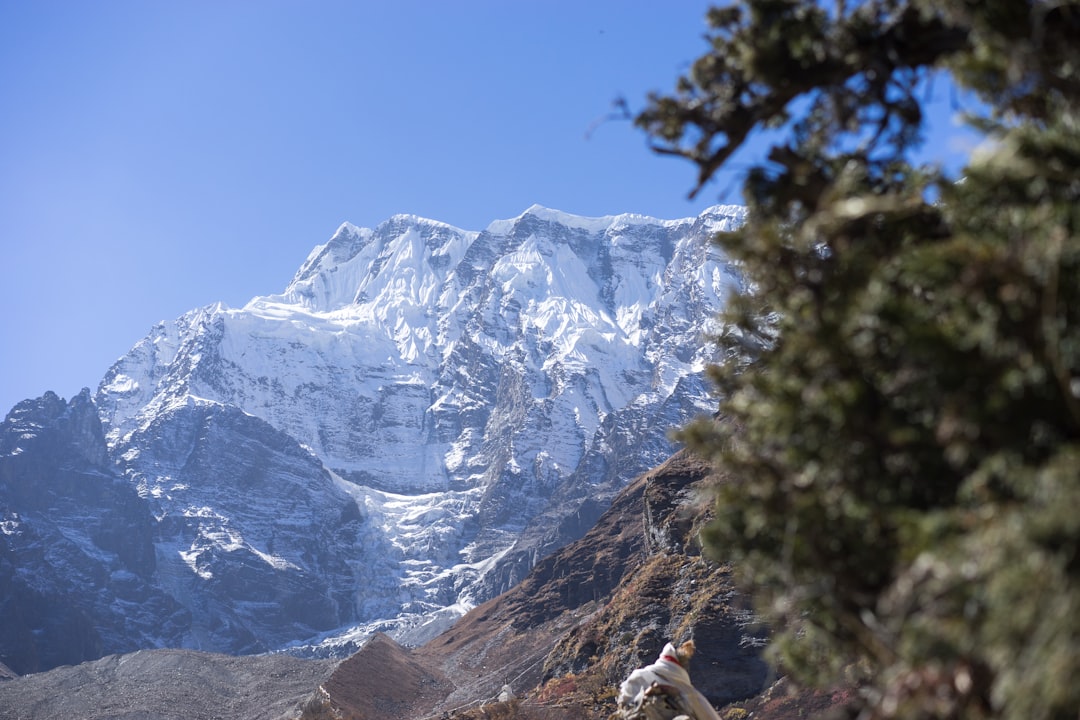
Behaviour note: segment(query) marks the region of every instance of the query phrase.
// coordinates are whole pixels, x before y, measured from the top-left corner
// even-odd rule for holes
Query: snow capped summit
[[[707,239],[742,222],[743,208],[718,206],[695,217],[665,221],[628,213],[589,219],[534,205],[519,216],[474,232],[410,215],[395,215],[372,230],[344,223],[327,243],[314,248],[286,288],[236,309],[214,304],[157,325],[106,373],[94,398],[115,466],[153,510],[159,585],[194,615],[228,607],[228,628],[193,624],[184,643],[224,651],[274,647],[318,634],[381,629],[418,642],[470,606],[514,584],[543,555],[579,535],[622,486],[672,453],[668,430],[714,408],[702,371],[714,354],[704,336],[729,292],[740,288],[738,273]],[[301,614],[278,607],[306,595],[317,600]],[[278,603],[268,625],[265,602]]]
[[[374,230],[357,228],[346,222],[330,241],[314,250],[281,297],[283,301],[302,305],[316,312],[327,312],[351,305],[376,304],[379,299],[392,299],[403,291],[414,301],[427,302],[420,294],[429,291],[445,278],[441,270],[453,266],[477,235],[448,225],[407,215],[396,215]]]

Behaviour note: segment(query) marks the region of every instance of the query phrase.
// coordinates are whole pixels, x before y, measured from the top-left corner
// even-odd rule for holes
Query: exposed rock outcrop
[[[191,618],[182,606],[155,586],[156,560],[153,542],[153,518],[135,490],[108,467],[102,426],[86,389],[68,403],[52,393],[19,403],[0,426],[0,618],[0,656],[14,671],[23,674],[135,649],[155,642],[179,641]]]

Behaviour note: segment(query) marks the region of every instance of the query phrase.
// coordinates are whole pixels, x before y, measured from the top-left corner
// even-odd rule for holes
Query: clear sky
[[[697,0],[79,0],[0,0],[0,366],[0,416],[18,401],[52,390],[68,399],[85,386],[94,390],[107,369],[157,322],[218,301],[237,308],[255,296],[281,292],[313,247],[326,241],[343,221],[372,228],[395,213],[414,213],[473,231],[518,215],[534,203],[587,217],[634,212],[665,218],[688,217],[717,202],[740,202],[737,183],[725,177],[689,202],[695,169],[688,163],[651,154],[643,134],[626,121],[602,121],[620,96],[639,109],[650,91],[667,91],[705,48],[705,2]],[[956,161],[957,146],[945,110],[928,153]]]

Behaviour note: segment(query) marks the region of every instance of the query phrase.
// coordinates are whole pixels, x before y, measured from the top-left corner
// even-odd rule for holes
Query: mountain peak
[[[466,231],[451,224],[438,220],[414,214],[402,213],[397,213],[381,223],[376,228],[376,232],[386,227],[417,226],[425,226],[441,228],[453,232],[462,233]]]
[[[361,234],[366,230],[347,221],[344,221],[337,229],[332,237],[330,242],[333,242],[335,238],[352,236]]]
[[[704,370],[717,350],[703,337],[731,291],[739,286],[738,272],[707,239],[723,223],[737,223],[737,209],[719,208],[696,217],[668,221],[635,214],[583,217],[534,204],[517,218],[494,222],[482,233],[403,213],[368,229],[344,222],[327,242],[314,248],[283,294],[258,297],[239,310],[214,305],[158,325],[109,370],[93,398],[102,421],[110,462],[145,502],[153,522],[163,591],[192,612],[208,606],[234,607],[228,626],[179,628],[183,641],[213,649],[280,648],[285,638],[316,653],[333,652],[378,628],[418,643],[479,602],[517,583],[537,560],[579,535],[630,479],[672,453],[668,431],[714,409]],[[286,586],[319,599],[305,615],[294,609],[272,616],[254,607],[244,583],[221,581],[236,572],[259,587]]]
[[[506,220],[498,220],[489,225],[487,229],[490,234],[507,234],[515,227],[528,218],[532,218],[544,223],[548,223],[589,232],[601,232],[608,227],[618,218],[624,216],[614,215],[598,216],[594,217],[578,215],[554,209],[538,204],[533,204],[517,217]],[[646,222],[650,220],[644,216],[632,216]]]

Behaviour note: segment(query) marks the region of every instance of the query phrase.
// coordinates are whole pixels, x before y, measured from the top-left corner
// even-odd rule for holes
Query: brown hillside
[[[342,662],[323,686],[327,694],[334,699],[336,705],[349,709],[351,716],[366,718],[405,718],[423,715],[454,688],[438,669],[431,669],[423,661],[385,635],[377,634],[369,640],[364,649]]]

